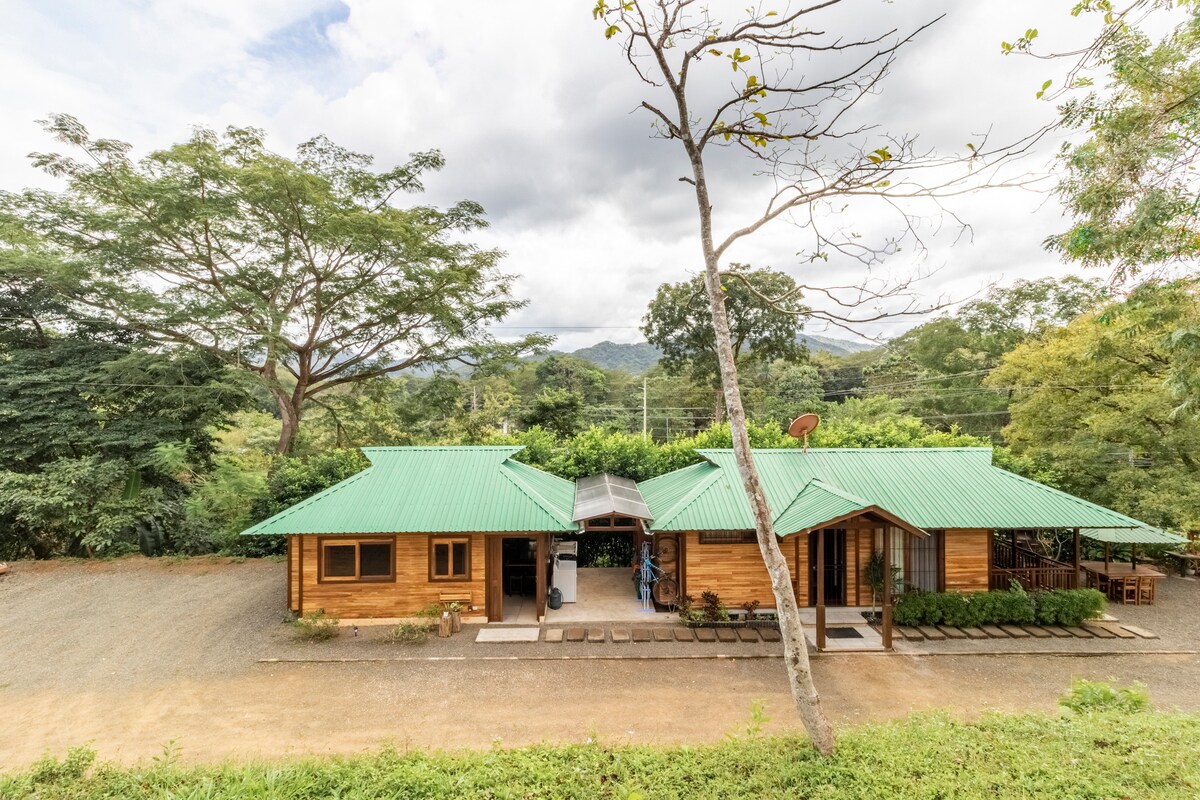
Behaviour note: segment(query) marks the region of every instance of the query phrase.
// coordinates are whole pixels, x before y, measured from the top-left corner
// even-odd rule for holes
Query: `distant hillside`
[[[569,354],[586,360],[602,368],[609,370],[621,369],[633,374],[641,374],[656,365],[661,356],[661,351],[647,342],[627,343],[615,343],[611,341],[604,341],[597,344],[570,352]],[[805,334],[799,334],[798,339],[806,344],[810,351],[830,353],[836,357],[872,349],[873,345],[834,338]],[[551,352],[531,359],[539,361],[552,354],[563,355],[562,351]]]
[[[798,337],[799,340],[805,342],[811,352],[825,352],[835,356],[842,356],[874,349],[876,345],[866,343],[801,333]]]

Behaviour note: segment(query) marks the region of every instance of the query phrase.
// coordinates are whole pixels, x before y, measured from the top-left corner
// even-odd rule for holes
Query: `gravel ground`
[[[21,769],[46,752],[89,741],[107,758],[130,762],[155,756],[173,739],[188,761],[356,752],[390,740],[401,747],[484,747],[550,741],[702,742],[746,726],[752,701],[764,701],[773,731],[798,727],[778,658],[707,660],[508,660],[514,656],[754,654],[778,652],[777,645],[696,643],[475,645],[470,633],[411,647],[386,645],[374,631],[321,644],[294,644],[282,621],[283,564],[198,559],[180,563],[130,559],[104,563],[19,564],[0,581],[0,769]],[[946,708],[965,717],[991,710],[1051,709],[1074,677],[1145,683],[1157,705],[1200,712],[1200,657],[1160,654],[1083,658],[1046,655],[966,656],[898,655],[823,655],[812,664],[827,712],[840,724],[899,717],[915,710]],[[1146,608],[1117,608],[1121,618],[1158,631],[1176,643],[1195,636],[1189,621],[1170,628]],[[1183,582],[1164,591],[1158,614],[1177,607],[1183,620],[1192,620],[1197,586]],[[338,663],[262,663],[262,657],[413,658],[417,660]],[[1106,639],[1105,650],[1121,645]]]

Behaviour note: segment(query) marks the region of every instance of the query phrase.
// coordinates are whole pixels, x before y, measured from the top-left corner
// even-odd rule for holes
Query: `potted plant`
[[[871,588],[871,599],[872,603],[871,616],[871,621],[877,621],[881,615],[877,610],[878,604],[882,597],[886,562],[884,554],[880,549],[872,552],[865,569],[865,577]],[[898,567],[891,565],[893,592],[894,592],[900,571]]]
[[[451,602],[446,605],[446,610],[449,614],[450,618],[451,632],[454,633],[461,631],[461,615],[462,605],[457,602]]]

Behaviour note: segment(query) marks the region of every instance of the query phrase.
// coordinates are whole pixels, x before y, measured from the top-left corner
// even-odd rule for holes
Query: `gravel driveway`
[[[549,741],[707,741],[746,725],[752,701],[763,700],[775,731],[797,727],[781,665],[777,658],[679,661],[481,660],[478,655],[633,653],[673,655],[673,645],[546,645],[473,645],[466,636],[418,647],[389,646],[368,636],[323,644],[295,645],[282,625],[284,576],[281,562],[195,559],[183,562],[134,558],[100,563],[19,563],[0,585],[0,769],[22,768],[44,753],[91,741],[103,757],[133,762],[155,756],[172,739],[190,761],[355,752],[389,740],[401,747],[483,747]],[[913,710],[947,708],[967,716],[989,710],[1052,709],[1073,676],[1145,683],[1157,705],[1200,712],[1200,657],[1162,654],[1078,658],[1043,655],[951,656],[823,656],[813,662],[825,709],[841,724],[902,716]],[[418,660],[338,663],[259,663],[262,657],[300,655],[342,658],[410,657]],[[1171,639],[1195,637],[1190,609]],[[1161,629],[1165,626],[1118,612],[1135,624]],[[445,662],[426,657],[456,655],[468,659]],[[1180,583],[1180,603],[1194,588]]]

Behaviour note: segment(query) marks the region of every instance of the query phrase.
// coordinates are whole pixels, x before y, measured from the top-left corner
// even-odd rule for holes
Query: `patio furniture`
[[[1080,561],[1080,567],[1087,574],[1087,584],[1101,590],[1115,602],[1128,603],[1153,603],[1156,595],[1154,584],[1166,576],[1160,571],[1141,563],[1134,565],[1128,562]],[[1138,579],[1146,579],[1151,585],[1143,595],[1138,587]],[[1126,586],[1127,580],[1131,586]]]
[[[1137,579],[1138,583],[1137,592],[1138,600],[1138,604],[1153,604],[1155,599],[1157,579],[1143,576]]]
[[[1113,580],[1116,589],[1115,592],[1121,603],[1126,604],[1132,603],[1137,605],[1139,598],[1138,588],[1140,579],[1131,577],[1124,577]]]

